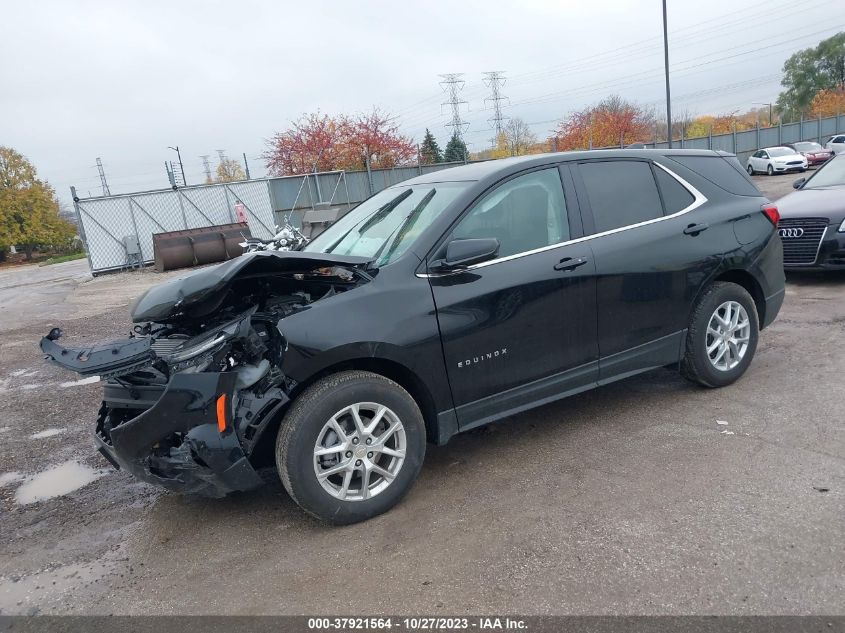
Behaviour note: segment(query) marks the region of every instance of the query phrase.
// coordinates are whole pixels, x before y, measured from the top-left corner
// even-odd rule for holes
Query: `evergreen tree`
[[[426,130],[425,135],[420,147],[420,156],[422,164],[431,164],[443,162],[443,155],[436,140],[427,127]]]
[[[468,157],[468,151],[466,145],[457,132],[454,132],[445,149],[444,158],[445,162],[450,162],[465,161]]]

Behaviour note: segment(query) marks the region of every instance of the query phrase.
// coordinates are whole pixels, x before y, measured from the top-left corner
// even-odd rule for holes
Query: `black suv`
[[[388,510],[406,494],[420,471],[427,441],[443,445],[456,433],[601,385],[658,367],[675,366],[687,377],[710,388],[731,384],[745,372],[755,353],[759,330],[774,321],[784,297],[782,246],[776,231],[778,211],[758,192],[733,155],[701,151],[625,150],[540,155],[474,164],[424,175],[387,189],[366,200],[299,252],[257,252],[162,283],[143,294],[131,309],[136,332],[129,339],[84,349],[61,348],[57,328],[41,341],[42,350],[61,366],[106,380],[95,436],[100,451],[113,465],[169,489],[217,496],[261,485],[260,468],[275,464],[286,490],[308,513],[337,524],[360,521]]]

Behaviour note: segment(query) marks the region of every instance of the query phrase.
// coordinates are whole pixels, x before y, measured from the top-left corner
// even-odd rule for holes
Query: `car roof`
[[[533,167],[566,161],[593,158],[652,158],[659,156],[685,155],[692,156],[734,156],[734,154],[718,151],[682,149],[677,150],[661,149],[613,149],[609,150],[592,150],[538,154],[477,162],[432,172],[398,183],[393,187],[443,182],[478,181],[495,176],[499,176]]]
[[[784,149],[789,150],[793,149],[792,147],[784,146],[770,146],[772,147],[767,147],[762,149],[762,151],[768,151],[778,149]]]

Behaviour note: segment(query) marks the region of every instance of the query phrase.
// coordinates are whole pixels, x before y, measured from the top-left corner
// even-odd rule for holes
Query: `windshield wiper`
[[[395,233],[399,234],[392,240],[390,248],[384,258],[388,260],[393,253],[403,241],[407,233],[417,220],[419,216],[434,196],[437,190],[432,187],[432,190],[422,198],[422,199],[397,228],[385,241],[375,254],[373,261],[377,261],[382,251],[391,239]]]
[[[392,200],[388,202],[380,208],[361,225],[353,225],[349,230],[344,233],[333,243],[324,250],[325,253],[332,253],[337,246],[353,231],[357,229],[361,233],[368,228],[379,222],[386,217],[389,213],[412,193],[411,188],[404,192]]]
[[[394,199],[383,206],[360,226],[359,233],[363,233],[367,230],[387,217],[398,205],[412,194],[413,190],[412,189],[408,189]]]

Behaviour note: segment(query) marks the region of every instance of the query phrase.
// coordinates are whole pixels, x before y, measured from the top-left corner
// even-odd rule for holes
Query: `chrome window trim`
[[[473,270],[527,256],[575,244],[640,227],[679,217],[692,211],[705,204],[708,200],[700,191],[682,177],[660,163],[652,161],[651,164],[665,171],[684,187],[694,198],[693,202],[683,209],[673,214],[656,218],[638,223],[582,237],[487,261],[456,270],[440,273],[416,273],[416,277],[423,278],[434,278],[447,276]],[[659,186],[655,179],[655,186]]]

